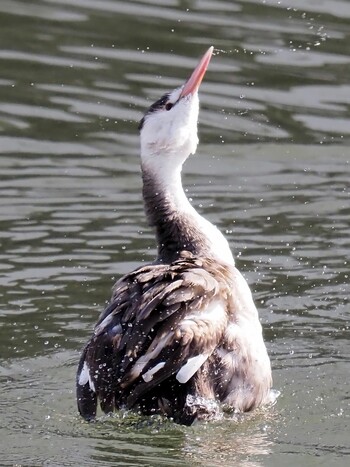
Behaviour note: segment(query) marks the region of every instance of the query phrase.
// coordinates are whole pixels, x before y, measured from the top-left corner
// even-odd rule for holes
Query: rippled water
[[[350,3],[345,0],[234,1],[169,1],[1,0],[0,5],[0,359],[0,465],[44,466],[171,465],[239,466],[347,465],[350,452],[349,390],[350,358],[349,322],[350,222],[349,184],[350,160]],[[181,83],[210,44],[217,49],[201,89],[200,144],[198,154],[187,163],[184,181],[195,206],[226,233],[241,268],[254,291],[273,365],[274,385],[282,393],[274,409],[214,424],[184,428],[161,421],[120,414],[89,425],[79,419],[75,408],[74,377],[79,353],[117,277],[155,256],[154,238],[144,219],[140,188],[137,123],[144,109],[162,92]]]

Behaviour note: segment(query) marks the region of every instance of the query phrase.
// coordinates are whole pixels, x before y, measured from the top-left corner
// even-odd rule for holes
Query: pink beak
[[[204,55],[190,77],[183,86],[182,91],[180,97],[184,97],[190,94],[194,94],[197,92],[209,64],[214,48],[215,47],[211,46]]]

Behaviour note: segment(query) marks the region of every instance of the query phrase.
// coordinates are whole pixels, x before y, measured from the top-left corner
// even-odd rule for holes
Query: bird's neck
[[[214,225],[201,216],[190,203],[183,189],[181,178],[182,165],[161,170],[153,170],[144,163],[142,167],[143,187],[143,194],[146,214],[151,225],[155,227],[158,246],[158,260],[165,262],[172,262],[181,256],[181,252],[188,251],[197,256],[216,257],[225,261],[234,262],[226,240]]]

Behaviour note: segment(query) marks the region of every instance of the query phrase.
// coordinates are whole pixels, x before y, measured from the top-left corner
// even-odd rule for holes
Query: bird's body
[[[79,411],[85,419],[95,418],[98,400],[103,411],[108,412],[124,407],[137,410],[145,414],[162,413],[180,423],[189,424],[195,420],[215,418],[219,412],[218,403],[224,404],[238,412],[249,411],[270,401],[271,369],[256,308],[247,283],[237,269],[227,241],[217,228],[201,216],[190,204],[182,188],[181,171],[183,163],[190,154],[195,152],[197,144],[198,97],[197,91],[212,54],[211,47],[185,85],[164,96],[151,107],[141,122],[141,160],[145,208],[150,224],[155,228],[158,245],[158,256],[154,263],[139,268],[121,278],[115,285],[110,303],[98,320],[92,337],[84,349],[77,372],[77,395]]]

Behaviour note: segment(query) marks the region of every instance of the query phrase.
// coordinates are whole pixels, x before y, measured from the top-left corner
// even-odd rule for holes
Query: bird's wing
[[[175,375],[179,383],[185,383],[192,377],[214,350],[221,338],[227,325],[226,294],[230,293],[225,278],[225,268],[215,269],[215,277],[210,268],[210,264],[204,264],[200,259],[187,258],[176,261],[170,265],[156,264],[142,267],[120,279],[115,287],[111,303],[102,314],[95,328],[94,334],[85,348],[78,368],[77,379],[78,406],[81,413],[86,418],[94,417],[98,398],[104,411],[112,411],[117,398],[130,407],[147,392],[170,376]]]

